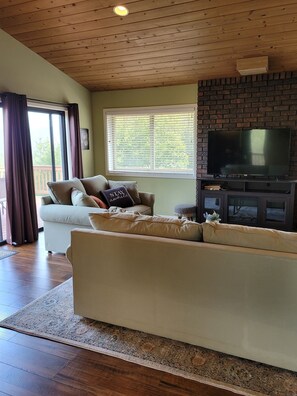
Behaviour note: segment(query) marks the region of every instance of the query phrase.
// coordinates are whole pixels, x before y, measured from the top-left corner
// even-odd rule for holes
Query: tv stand
[[[211,213],[215,211],[220,214],[222,222],[260,227],[264,227],[290,231],[295,230],[295,204],[296,180],[268,178],[263,179],[250,177],[212,177],[210,178],[198,178],[197,183],[197,220],[201,222],[205,221],[203,214],[206,212]]]

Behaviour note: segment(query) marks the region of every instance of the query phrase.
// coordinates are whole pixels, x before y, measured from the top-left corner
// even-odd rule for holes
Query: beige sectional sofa
[[[134,205],[126,208],[123,210],[141,213],[147,215],[153,215],[155,197],[154,194],[137,191],[137,183],[129,181],[125,182],[107,180],[103,175],[97,175],[97,176],[81,179],[74,178],[69,180],[48,183],[49,189],[49,195],[42,197],[41,201],[40,216],[43,221],[45,246],[45,249],[50,252],[65,253],[70,243],[70,231],[77,227],[89,229],[92,228],[88,216],[90,212],[97,213],[107,212],[108,209],[100,207],[89,197],[93,196],[99,197],[99,192],[120,186],[126,186],[128,191],[133,199]],[[77,200],[77,194],[74,199],[72,195],[73,189],[81,195]],[[114,206],[111,210],[115,210]]]
[[[126,217],[124,226],[127,231],[123,234],[119,218],[123,215],[93,214],[90,219],[96,230],[75,229],[71,233],[71,245],[66,253],[73,267],[75,313],[90,318],[178,340],[249,359],[296,371],[297,365],[297,237],[294,233],[222,224],[207,224],[191,226],[186,220],[169,220],[169,226],[164,219],[160,222],[155,216],[150,220],[145,216],[139,220]],[[115,216],[114,225],[109,222],[110,216]],[[189,238],[189,226],[193,231]],[[156,236],[141,235],[151,233]]]

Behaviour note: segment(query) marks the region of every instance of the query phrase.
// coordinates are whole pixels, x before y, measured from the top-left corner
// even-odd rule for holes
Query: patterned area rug
[[[119,358],[145,366],[168,372],[201,382],[213,385],[245,395],[297,396],[297,373],[292,372],[224,354],[203,348],[133,330],[87,319],[74,314],[72,304],[72,280],[70,279],[1,322],[0,326],[37,336],[91,350]]]
[[[1,249],[0,252],[0,260],[11,256],[17,254],[18,252],[6,250],[5,249]]]

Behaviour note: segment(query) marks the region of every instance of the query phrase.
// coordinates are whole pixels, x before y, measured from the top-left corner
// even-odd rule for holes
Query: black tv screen
[[[227,176],[228,175],[274,176],[287,176],[289,172],[290,146],[291,136],[290,129],[251,129],[239,131],[209,131],[208,138],[208,174]]]

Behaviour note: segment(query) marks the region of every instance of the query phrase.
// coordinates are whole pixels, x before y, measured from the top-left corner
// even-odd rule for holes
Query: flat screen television
[[[208,173],[217,176],[240,176],[244,175],[249,176],[268,176],[283,177],[288,175],[289,171],[290,150],[291,134],[290,129],[250,129],[239,131],[209,131],[208,138],[208,165],[207,169]]]

